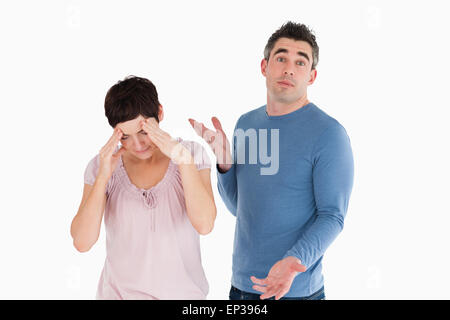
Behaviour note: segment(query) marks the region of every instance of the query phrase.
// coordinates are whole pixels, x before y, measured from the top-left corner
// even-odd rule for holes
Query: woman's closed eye
[[[138,133],[145,135],[147,135],[147,133],[143,130],[139,131]],[[125,140],[129,137],[124,135],[121,139],[121,140]]]

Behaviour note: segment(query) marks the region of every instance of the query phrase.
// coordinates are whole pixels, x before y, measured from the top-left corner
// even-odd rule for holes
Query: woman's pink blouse
[[[149,189],[138,188],[131,182],[123,165],[122,159],[119,159],[118,164],[108,183],[106,192],[107,198],[104,215],[104,221],[106,233],[106,258],[97,289],[96,299],[205,299],[209,288],[202,265],[198,232],[193,228],[186,212],[184,193],[178,166],[171,161],[163,179],[156,185]],[[212,168],[206,151],[198,142],[176,139],[190,150],[193,156],[198,170]],[[84,175],[84,182],[93,186],[99,167],[99,156],[97,155],[89,162]]]

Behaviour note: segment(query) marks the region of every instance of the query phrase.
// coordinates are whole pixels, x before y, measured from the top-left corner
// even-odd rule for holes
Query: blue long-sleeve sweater
[[[233,136],[233,164],[230,170],[225,173],[218,172],[218,190],[229,211],[236,216],[232,271],[232,285],[243,291],[261,294],[253,289],[250,277],[265,278],[271,268],[277,261],[289,256],[295,256],[307,267],[307,271],[297,275],[286,297],[301,297],[310,295],[320,289],[324,283],[321,263],[325,251],[343,228],[346,213],[353,184],[353,157],[350,141],[344,128],[338,121],[328,115],[312,102],[295,111],[281,116],[268,116],[265,105],[241,116],[236,125]]]

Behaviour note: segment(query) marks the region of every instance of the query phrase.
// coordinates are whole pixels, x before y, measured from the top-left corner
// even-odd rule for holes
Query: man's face
[[[117,126],[122,130],[123,134],[120,142],[126,150],[129,153],[137,158],[142,160],[150,158],[153,154],[158,148],[150,139],[147,134],[139,125],[140,121],[145,119],[141,114],[137,118],[124,122],[117,124]]]
[[[302,41],[298,41],[286,38],[279,38],[275,44],[272,50],[268,61],[263,59],[261,63],[261,70],[266,79],[266,84],[269,96],[275,101],[283,103],[291,103],[296,101],[306,95],[307,87],[313,83],[317,74],[316,70],[311,70],[312,66],[312,49],[308,42]]]

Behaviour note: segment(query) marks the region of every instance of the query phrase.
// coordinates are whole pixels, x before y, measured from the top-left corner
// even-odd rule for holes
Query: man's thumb
[[[307,270],[306,266],[303,265],[299,263],[298,263],[294,264],[294,265],[293,269],[298,272],[305,272]]]

